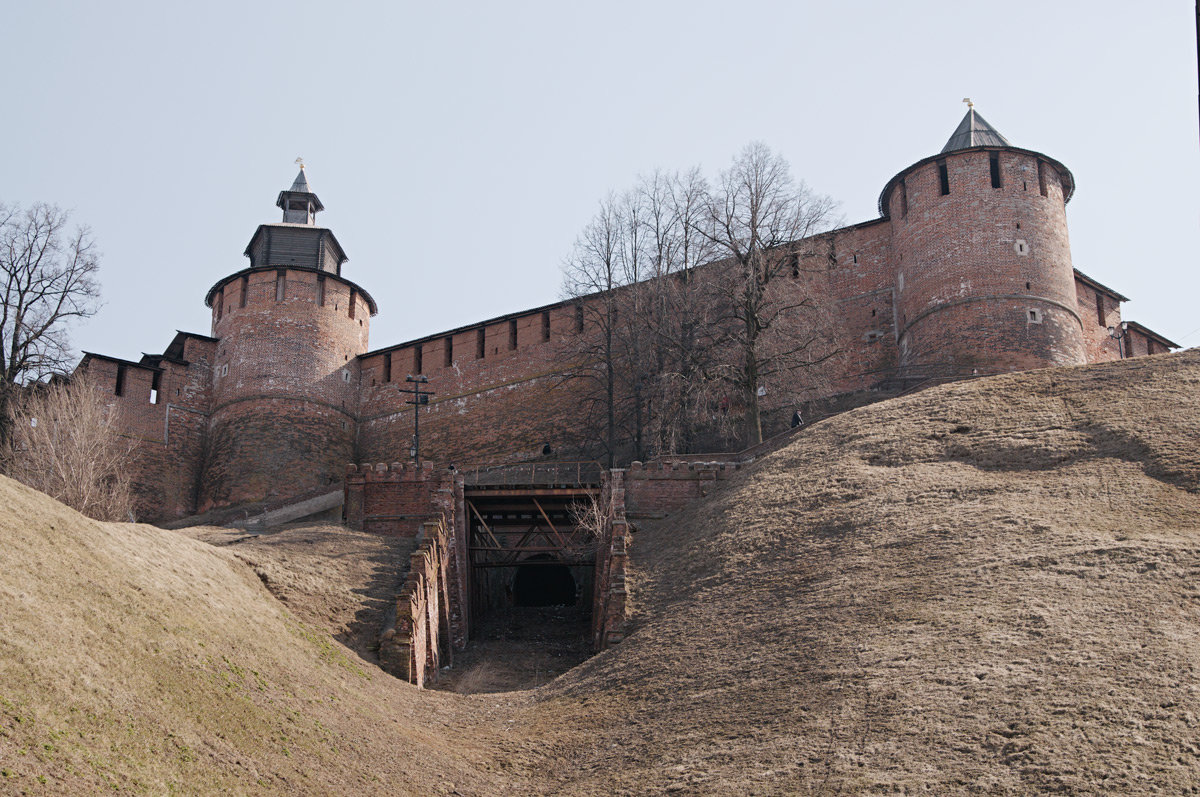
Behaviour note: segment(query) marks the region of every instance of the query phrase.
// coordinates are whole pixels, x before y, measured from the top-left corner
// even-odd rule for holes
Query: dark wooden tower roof
[[[971,107],[940,152],[943,153],[983,146],[997,146],[1010,147],[1011,143],[980,115]]]

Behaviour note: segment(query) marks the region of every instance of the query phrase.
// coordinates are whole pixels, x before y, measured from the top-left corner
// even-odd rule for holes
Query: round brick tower
[[[1040,153],[1013,147],[971,107],[941,153],[910,166],[890,180],[880,196],[880,213],[890,219],[895,267],[896,311],[901,375],[918,377],[1021,370],[1086,362],[1086,356],[1066,226],[1065,205],[1075,189],[1072,174],[1063,164]]]
[[[324,208],[309,186],[303,167],[290,189],[280,192],[277,204],[283,211],[282,223],[259,225],[245,252],[251,266],[219,281],[209,290],[205,303],[212,308],[212,334],[217,340],[206,461],[201,479],[198,511],[256,501],[306,497],[338,488],[347,462],[353,461],[359,377],[357,356],[367,350],[370,317],[376,313],[376,304],[366,291],[340,275],[346,256],[330,230],[315,225],[315,215]]]

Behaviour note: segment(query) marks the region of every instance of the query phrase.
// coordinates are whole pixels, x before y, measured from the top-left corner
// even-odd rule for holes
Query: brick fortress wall
[[[139,519],[157,519],[181,517],[195,512],[197,487],[204,454],[210,398],[211,364],[215,354],[215,341],[181,334],[176,340],[179,345],[179,357],[171,359],[159,358],[157,364],[127,362],[89,355],[80,366],[109,403],[119,406],[126,436],[134,447],[129,461],[136,501],[135,510]]]
[[[213,311],[212,338],[181,332],[166,354],[135,363],[89,354],[83,363],[126,413],[127,434],[136,441],[135,479],[144,518],[167,518],[229,505],[297,499],[333,488],[343,480],[345,463],[408,461],[414,410],[399,390],[408,374],[427,376],[434,395],[421,412],[422,457],[467,468],[473,465],[591,457],[599,453],[583,382],[566,378],[581,337],[595,334],[577,300],[541,307],[368,352],[368,330],[374,302],[339,273],[344,256],[328,230],[288,222],[260,227],[247,251],[255,266],[222,279],[207,297]],[[1008,147],[976,147],[923,159],[892,178],[881,196],[882,217],[793,243],[778,255],[793,258],[794,272],[771,283],[779,302],[795,305],[807,299],[820,308],[810,322],[828,329],[830,357],[816,367],[772,375],[762,381],[764,431],[768,436],[786,428],[793,412],[860,403],[928,376],[990,373],[1166,352],[1171,342],[1137,324],[1121,322],[1121,295],[1072,270],[1064,207],[1073,179],[1063,165],[1035,152]],[[735,415],[743,398],[731,392],[713,410]],[[788,334],[807,334],[806,319]]]
[[[578,422],[580,385],[562,378],[562,352],[579,333],[575,305],[568,303],[539,309],[374,352],[361,358],[362,398],[359,433],[360,461],[407,459],[413,433],[413,406],[405,403],[412,396],[398,391],[412,386],[404,381],[407,375],[425,375],[434,393],[421,416],[421,457],[465,467],[475,463],[523,461],[542,457],[543,447],[549,445],[553,458],[574,457],[587,443],[587,435]]]

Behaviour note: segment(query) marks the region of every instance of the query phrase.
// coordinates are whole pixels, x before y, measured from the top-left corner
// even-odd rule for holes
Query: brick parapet
[[[381,666],[393,674],[423,688],[427,682],[435,681],[442,664],[452,665],[453,655],[451,640],[449,575],[453,534],[445,522],[424,523],[419,548],[410,555],[408,574],[397,600],[395,625],[382,634],[379,654]]]
[[[681,461],[677,462],[660,461],[647,463],[633,462],[624,476],[625,499],[624,506],[630,517],[659,517],[679,510],[709,494],[715,482],[724,481],[742,468],[744,463],[732,461],[708,462]]]
[[[624,639],[628,609],[627,568],[631,537],[626,512],[624,478],[625,472],[619,468],[606,472],[599,498],[603,525],[597,541],[597,554],[593,579],[592,610],[592,647],[598,652]]]

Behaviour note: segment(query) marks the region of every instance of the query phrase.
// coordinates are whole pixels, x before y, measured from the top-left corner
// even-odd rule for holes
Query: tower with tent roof
[[[283,211],[280,223],[259,225],[245,251],[249,266],[218,281],[208,292],[205,301],[212,310],[211,338],[216,339],[206,453],[198,491],[198,512],[213,507],[315,492],[338,484],[346,463],[353,459],[358,410],[359,356],[368,350],[369,321],[378,308],[367,291],[341,274],[347,256],[331,230],[316,225],[316,214],[324,209],[302,167],[292,185],[279,193],[276,204]]]
[[[879,199],[880,214],[889,219],[893,250],[896,339],[900,371],[910,375],[1008,371],[1087,362],[1087,351],[1067,233],[1065,206],[1074,191],[1074,177],[1062,163],[1042,153],[1013,146],[971,106],[941,151],[902,170],[887,183]]]

